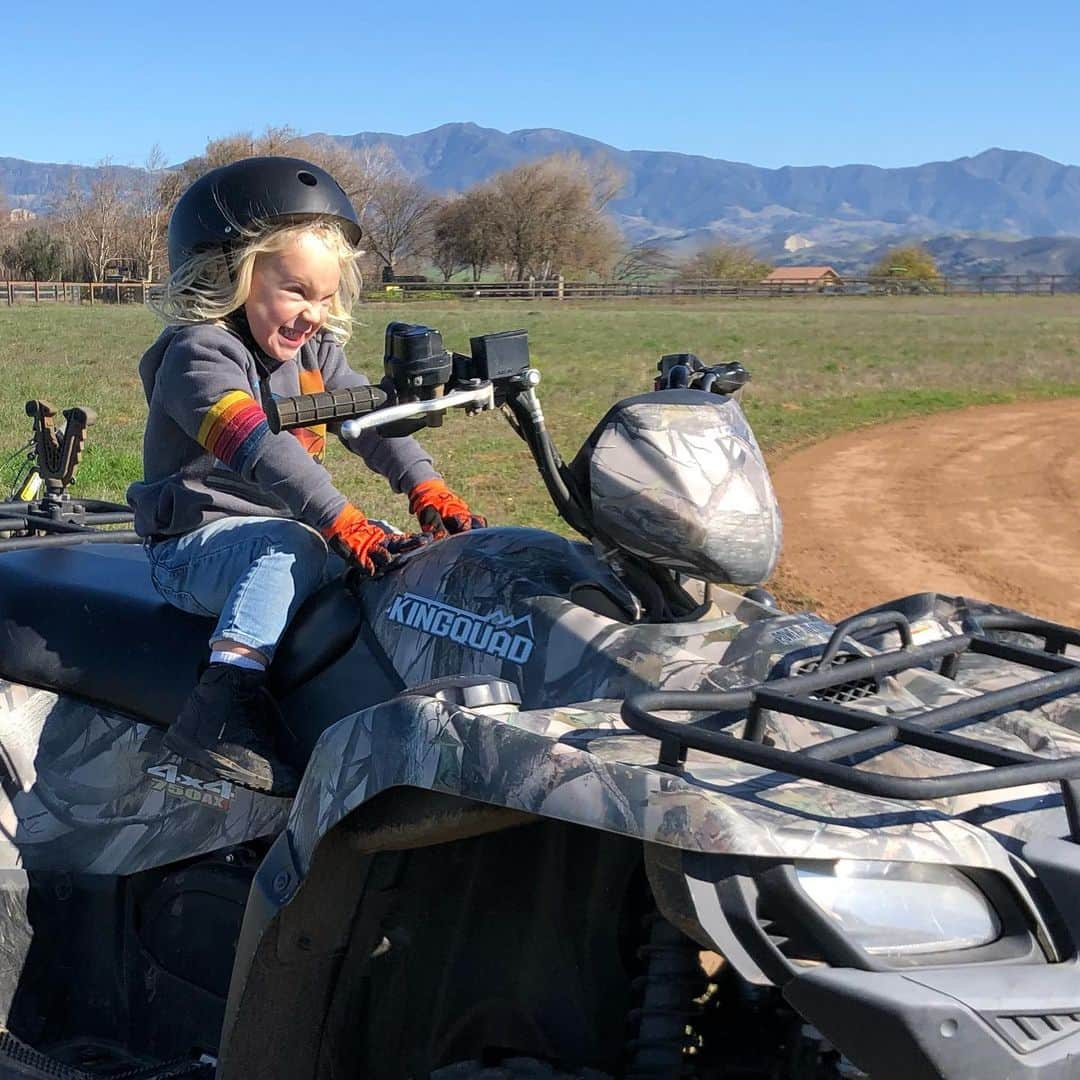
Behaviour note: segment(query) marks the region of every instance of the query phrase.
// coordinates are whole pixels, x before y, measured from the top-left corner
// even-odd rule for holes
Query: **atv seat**
[[[161,598],[150,581],[149,564],[141,545],[98,543],[82,545],[12,551],[0,554],[0,676],[15,682],[70,693],[156,723],[171,723],[197,679],[198,665],[206,659],[213,620],[180,612]],[[271,687],[279,697],[333,662],[355,639],[362,621],[361,607],[339,582],[331,582],[300,608],[279,646],[271,671]]]

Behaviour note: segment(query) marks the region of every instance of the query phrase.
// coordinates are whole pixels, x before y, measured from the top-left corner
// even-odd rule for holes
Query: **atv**
[[[571,462],[560,458],[546,427],[523,330],[472,338],[469,353],[447,352],[437,330],[391,323],[381,386],[279,400],[268,411],[275,430],[318,424],[397,435],[442,422],[449,411],[503,411],[528,448],[558,512],[582,541],[534,528],[486,527],[418,548],[378,579],[333,581],[301,608],[271,667],[284,756],[304,774],[295,799],[272,798],[200,772],[166,750],[161,738],[195,681],[211,622],[170,607],[154,591],[125,507],[69,495],[92,412],[30,402],[35,444],[14,498],[0,506],[0,763],[4,778],[0,815],[0,1078],[185,1077],[274,1080],[480,1076],[1062,1078],[1080,1074],[1080,631],[997,606],[927,591],[832,623],[813,613],[785,613],[763,586],[780,552],[781,522],[764,462],[738,400],[749,374],[738,363],[706,366],[690,353],[663,357],[653,390],[615,403]]]

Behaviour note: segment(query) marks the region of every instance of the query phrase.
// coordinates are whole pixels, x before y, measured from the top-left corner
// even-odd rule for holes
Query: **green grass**
[[[613,401],[650,388],[657,358],[664,352],[694,351],[706,362],[740,359],[754,375],[743,401],[759,439],[771,457],[842,430],[885,420],[1019,398],[1080,394],[1080,298],[815,297],[781,300],[461,301],[370,304],[358,309],[360,321],[348,350],[352,364],[375,378],[381,373],[383,329],[394,318],[439,327],[448,347],[463,351],[474,334],[520,327],[528,329],[533,360],[544,376],[540,390],[551,431],[565,456],[570,457]],[[136,361],[159,329],[152,314],[138,307],[41,305],[0,308],[0,453],[14,451],[30,432],[22,406],[31,397],[44,397],[60,407],[83,403],[97,409],[100,423],[92,429],[77,491],[116,499],[139,473],[145,406]],[[555,520],[530,458],[501,417],[491,414],[471,419],[454,412],[442,427],[421,434],[450,483],[493,520],[551,527]],[[405,520],[405,504],[341,448],[333,446],[328,463],[340,487],[372,514]]]

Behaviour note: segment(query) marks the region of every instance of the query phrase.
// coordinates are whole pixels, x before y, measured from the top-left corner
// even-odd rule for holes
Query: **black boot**
[[[266,672],[232,665],[215,663],[208,666],[176,719],[170,726],[164,738],[164,745],[191,762],[241,786],[277,796],[294,795],[298,785],[297,773],[275,757],[272,739],[266,730]]]

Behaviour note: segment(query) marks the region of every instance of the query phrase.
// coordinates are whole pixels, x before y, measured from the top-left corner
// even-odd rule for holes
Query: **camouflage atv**
[[[926,592],[832,624],[814,614],[784,614],[763,589],[726,590],[765,581],[780,551],[780,520],[762,458],[737,400],[746,372],[736,364],[705,368],[690,354],[663,358],[655,390],[615,404],[569,465],[548,438],[523,332],[473,338],[470,354],[447,354],[436,331],[392,323],[387,332],[385,388],[278,401],[273,425],[371,425],[390,435],[441,421],[448,410],[502,408],[527,444],[559,512],[585,542],[530,528],[487,528],[422,548],[375,582],[336,582],[307,602],[273,665],[286,756],[305,771],[291,804],[197,773],[162,748],[162,734],[194,681],[209,625],[160,601],[120,508],[67,496],[89,412],[69,409],[63,430],[47,405],[32,402],[40,494],[0,507],[0,636],[3,869],[0,875],[0,1077],[439,1078],[474,1076],[1061,1078],[1080,1075],[1080,733],[1080,632],[983,603]]]

